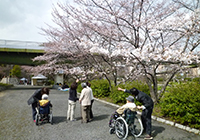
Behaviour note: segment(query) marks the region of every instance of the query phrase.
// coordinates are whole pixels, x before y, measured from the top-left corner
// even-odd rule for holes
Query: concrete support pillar
[[[58,73],[56,74],[55,75],[55,79],[54,77],[55,81],[55,84],[59,83],[63,84],[64,83],[64,79],[63,76],[64,78],[63,73]]]

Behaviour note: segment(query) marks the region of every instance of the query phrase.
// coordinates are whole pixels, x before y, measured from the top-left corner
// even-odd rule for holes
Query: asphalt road
[[[37,126],[35,124],[32,120],[31,114],[32,114],[31,106],[27,106],[27,100],[33,93],[37,89],[31,88],[25,88],[24,89],[22,85],[19,89],[15,87],[11,89],[4,91],[0,92],[0,140],[118,140],[117,136],[114,134],[110,135],[109,132],[108,122],[111,114],[117,109],[114,107],[98,101],[94,101],[93,108],[94,118],[92,122],[85,124],[81,123],[80,109],[80,105],[77,101],[75,116],[78,121],[72,122],[66,122],[67,107],[68,101],[68,92],[60,91],[53,89],[50,91],[50,95],[49,97],[53,106],[53,116],[54,124],[52,125],[48,123]],[[155,140],[200,140],[200,136],[177,128],[172,126],[160,123],[156,121],[152,121],[153,129],[152,133]],[[135,138],[132,136],[130,136],[126,139],[131,140],[140,140],[145,139],[143,135],[139,138]]]

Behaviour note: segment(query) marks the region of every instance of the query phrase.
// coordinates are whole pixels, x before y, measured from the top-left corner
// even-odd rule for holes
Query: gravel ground
[[[0,92],[0,140],[63,140],[115,140],[119,138],[114,134],[110,136],[109,131],[108,123],[110,116],[116,108],[114,107],[98,101],[94,101],[93,108],[94,118],[92,122],[85,124],[81,124],[80,109],[80,105],[77,101],[75,116],[78,121],[72,122],[66,122],[67,107],[68,99],[68,92],[59,91],[54,89],[51,89],[49,97],[53,106],[53,119],[54,123],[52,126],[50,123],[42,124],[37,127],[32,120],[31,111],[31,106],[27,106],[27,100],[33,93],[37,89],[31,88],[18,88],[14,87],[14,88],[4,91]],[[153,132],[154,140],[199,140],[200,136],[195,134],[184,131],[177,128],[154,121],[153,122]],[[131,140],[135,140],[135,137],[130,136],[126,139]],[[145,137],[144,136],[136,139],[141,140]]]

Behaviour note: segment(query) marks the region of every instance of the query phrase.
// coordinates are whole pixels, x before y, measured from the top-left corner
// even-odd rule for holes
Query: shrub
[[[48,80],[47,83],[47,85],[53,85],[54,83],[54,81],[52,80]]]
[[[78,83],[77,92],[80,93],[81,93],[82,87],[81,88],[81,83]],[[70,83],[70,85],[71,85],[71,84]]]
[[[161,114],[166,117],[170,117],[171,119],[184,125],[189,125],[190,127],[199,128],[200,128],[200,110],[199,112],[200,106],[200,87],[198,83],[196,82],[187,82],[185,83],[177,84],[173,84],[171,88],[168,89],[168,93],[167,91],[164,95],[164,98],[162,98],[160,103],[161,109]]]
[[[0,83],[0,86],[8,86],[10,84]]]
[[[90,81],[92,90],[93,92],[94,97],[98,98],[101,97],[105,97],[109,96],[110,92],[109,88],[109,84],[107,80],[103,79],[99,80],[96,80]],[[78,92],[81,92],[82,88],[80,83],[77,89]]]
[[[93,92],[94,97],[98,97],[97,98],[101,97],[105,97],[109,96],[110,92],[109,85],[108,81],[104,79],[100,79],[102,80],[94,80],[89,83],[91,83],[91,87]]]
[[[13,86],[12,84],[8,84],[0,83],[0,91],[2,91],[9,88]]]
[[[193,82],[197,82],[200,83],[200,77],[196,77],[192,79]]]
[[[113,103],[123,103],[123,105],[126,101],[126,99],[125,98],[129,96],[129,93],[125,93],[121,91],[119,91],[118,92],[117,87],[114,87],[112,91],[113,91],[110,95],[111,99],[115,102]],[[125,88],[124,85],[119,85],[119,87],[124,88]]]
[[[120,87],[124,89],[130,89],[134,87],[141,91],[145,92],[145,93],[149,94],[149,89],[147,85],[139,81],[134,81],[132,82],[126,82],[125,84],[121,84],[116,87],[113,88],[113,93],[109,96],[113,99],[114,103],[126,103],[126,96],[127,98],[130,94],[129,93],[125,93],[117,90],[118,87]],[[136,104],[139,104],[139,102],[136,102]]]

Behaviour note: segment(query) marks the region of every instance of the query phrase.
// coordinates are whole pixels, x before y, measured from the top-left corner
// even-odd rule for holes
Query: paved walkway
[[[21,88],[15,88],[0,92],[0,140],[38,140],[36,139],[45,140],[107,140],[118,140],[117,136],[114,134],[110,136],[109,131],[108,122],[111,114],[115,111],[116,107],[99,101],[95,101],[93,106],[94,120],[87,124],[82,124],[80,116],[80,105],[81,104],[77,103],[75,115],[78,121],[72,122],[66,122],[66,116],[68,99],[68,93],[66,92],[60,91],[53,89],[50,92],[50,98],[53,105],[54,124],[43,124],[39,126],[35,125],[31,118],[31,107],[27,105],[27,100],[33,93],[37,89]],[[154,140],[200,140],[200,136],[178,128],[158,122],[153,120],[153,132]],[[139,138],[135,138],[132,136],[130,136],[126,139],[131,140],[141,140],[145,137],[143,135]]]

